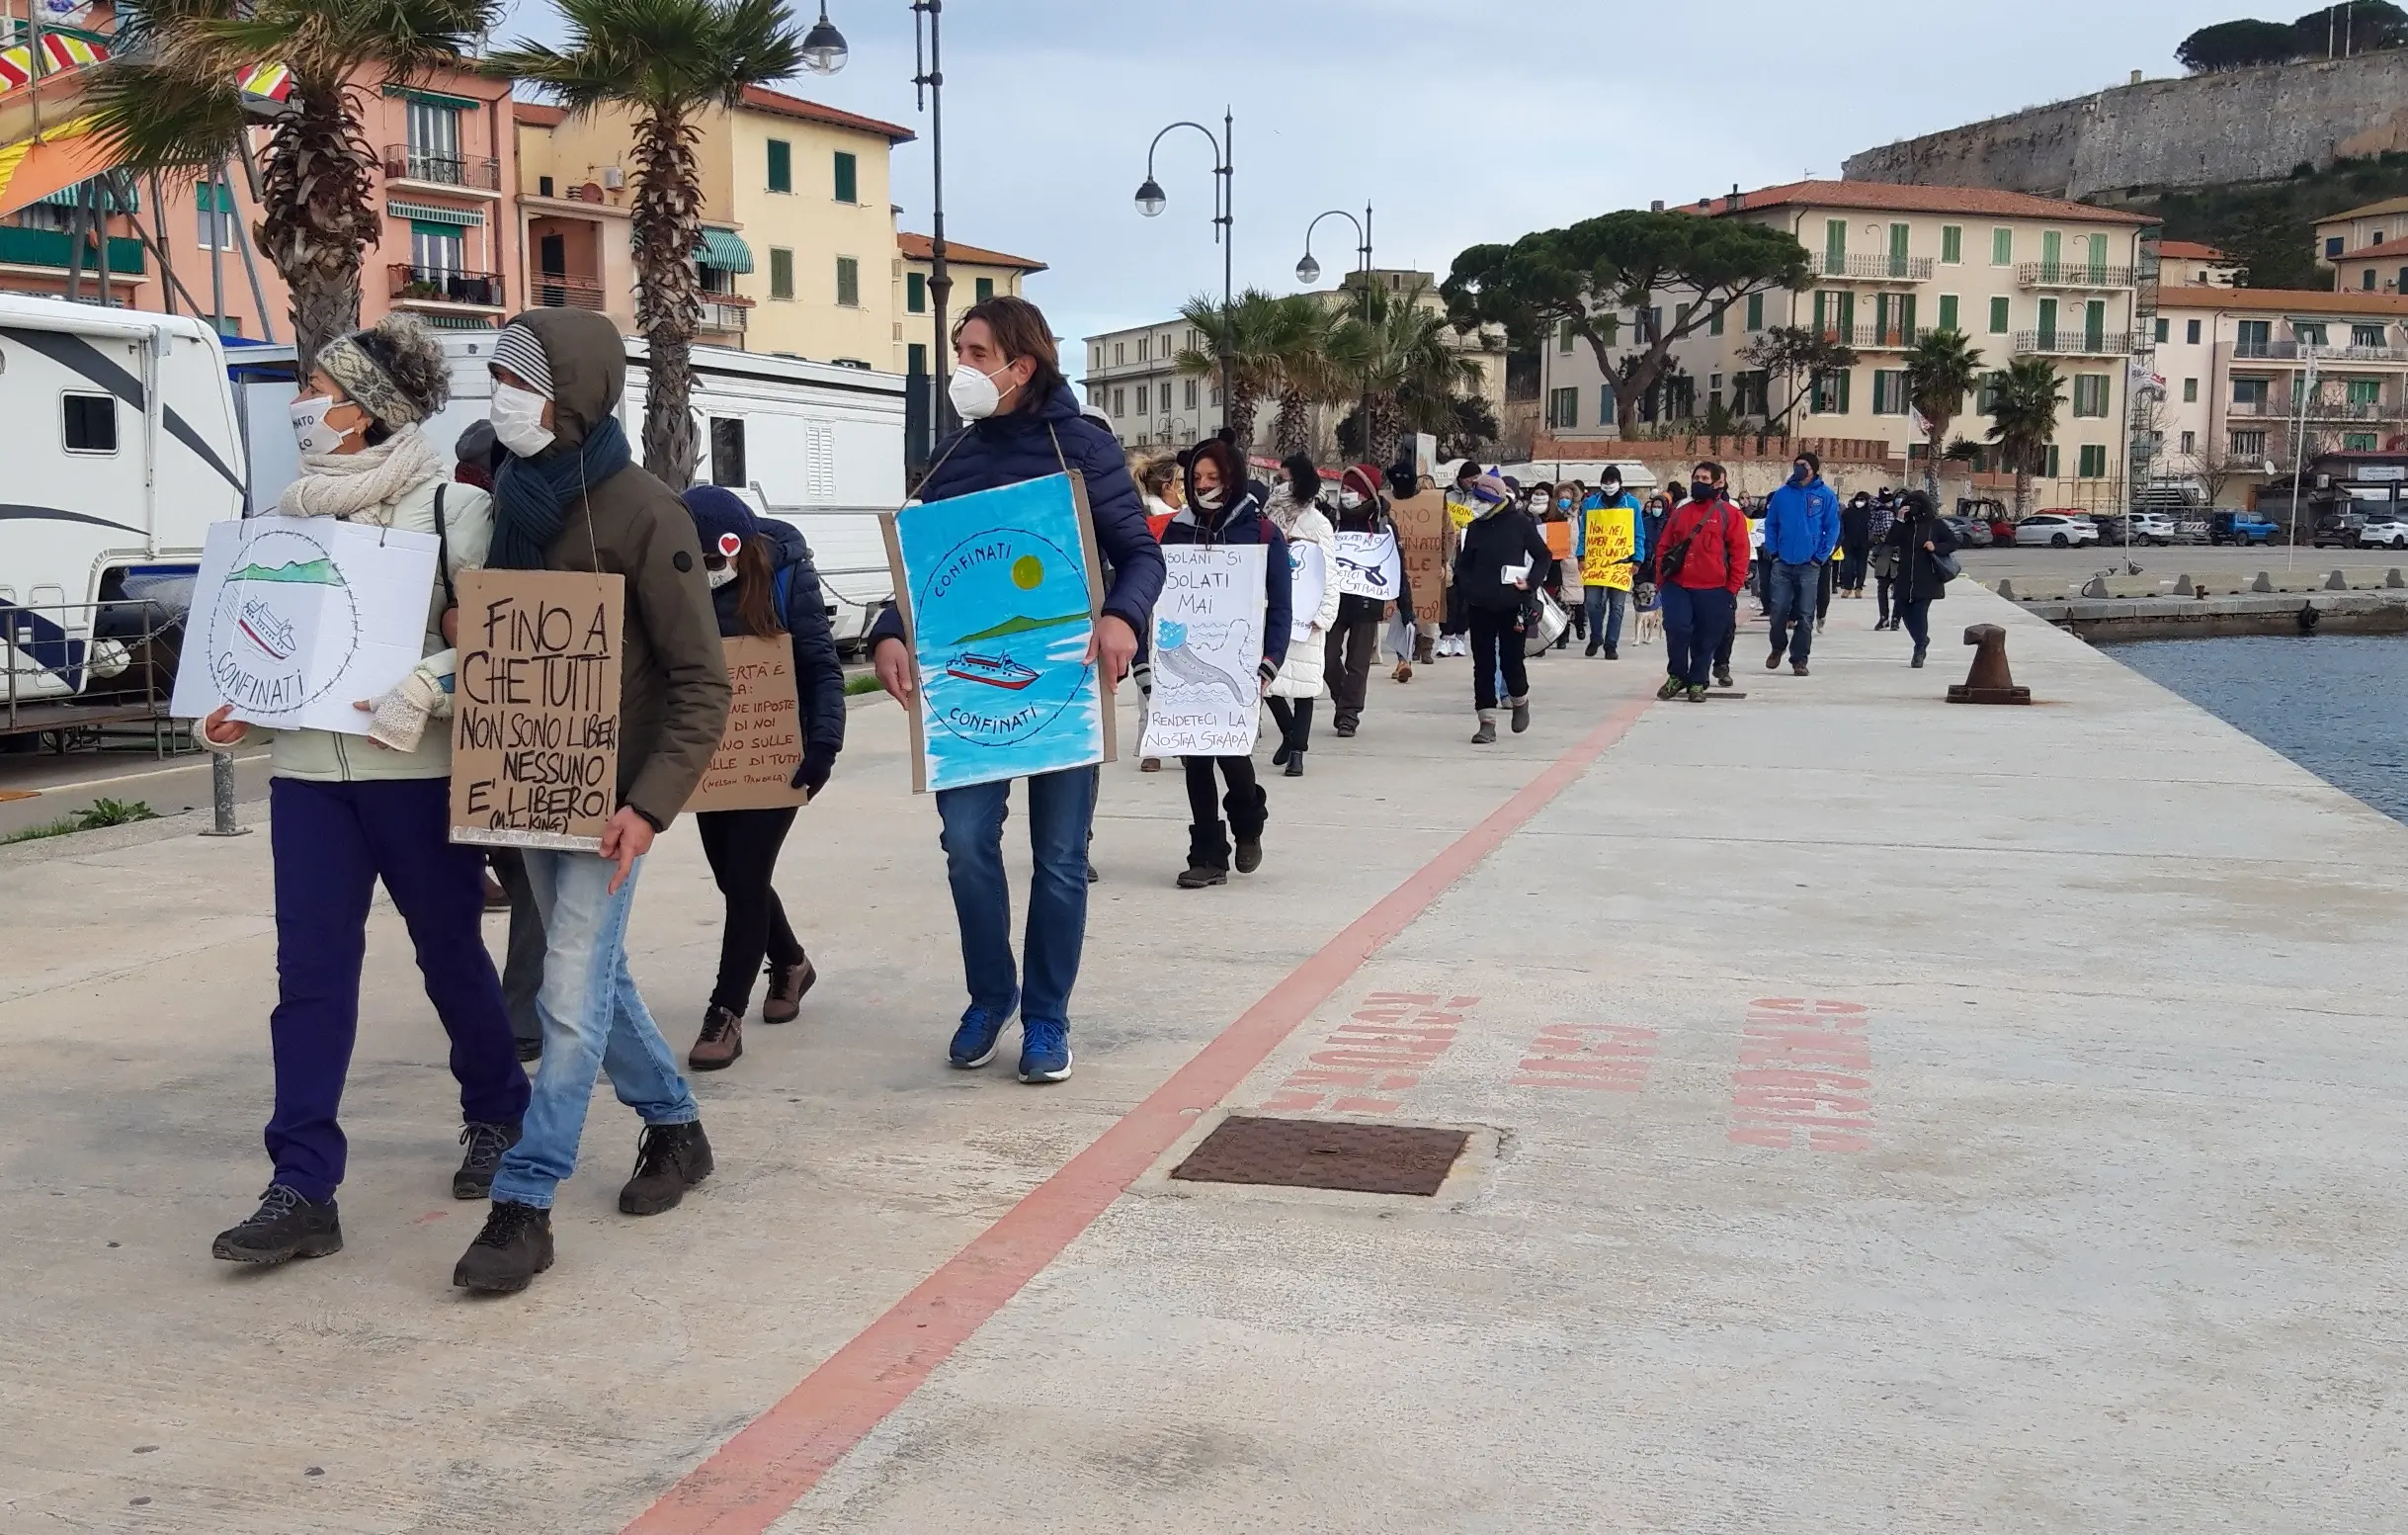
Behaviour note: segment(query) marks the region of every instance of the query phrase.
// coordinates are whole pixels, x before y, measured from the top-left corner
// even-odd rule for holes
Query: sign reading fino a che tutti
[[[616,807],[620,722],[623,578],[618,574],[483,569],[459,574],[451,839],[460,843],[595,851]]]

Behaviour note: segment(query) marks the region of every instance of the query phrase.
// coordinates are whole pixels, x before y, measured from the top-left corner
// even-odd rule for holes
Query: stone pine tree
[[[2005,370],[1990,376],[1992,395],[1990,441],[1997,445],[2015,475],[2016,517],[2019,521],[2032,514],[2032,480],[2055,432],[2059,412],[2065,400],[2061,379],[2053,363],[2039,356],[2017,359]]]
[[[1939,469],[1949,428],[1962,410],[1965,396],[1975,388],[1981,373],[1982,356],[1962,331],[1939,328],[1917,339],[1904,358],[1903,383],[1907,400],[1926,420],[1928,445],[1928,487],[1937,499],[1939,488]]]
[[[799,31],[783,0],[556,0],[568,39],[561,48],[527,41],[490,58],[489,71],[545,89],[572,117],[619,109],[632,119],[634,163],[631,237],[636,274],[637,324],[647,343],[647,401],[642,443],[645,467],[675,488],[690,484],[698,455],[691,402],[693,338],[701,317],[696,252],[703,236],[699,116],[738,105],[746,88],[787,78],[801,66]]]

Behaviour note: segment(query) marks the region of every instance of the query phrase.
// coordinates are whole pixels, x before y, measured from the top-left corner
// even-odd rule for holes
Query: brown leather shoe
[[[727,1067],[742,1055],[742,1021],[726,1009],[714,1005],[707,1008],[699,1038],[689,1054],[688,1065],[695,1070],[715,1070]]]
[[[785,967],[772,963],[767,970],[768,985],[761,1016],[764,1023],[781,1024],[791,1021],[798,1015],[800,999],[816,981],[815,970],[806,957],[798,966]]]

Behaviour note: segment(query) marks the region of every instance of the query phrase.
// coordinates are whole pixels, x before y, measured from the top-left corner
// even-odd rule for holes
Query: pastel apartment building
[[[1887,443],[1890,455],[1919,463],[1926,450],[1910,424],[1902,374],[1905,352],[1932,329],[1954,328],[1967,334],[1988,371],[2031,356],[2049,359],[2065,382],[2065,400],[2039,478],[2042,505],[2111,505],[2124,496],[2143,236],[2155,219],[2087,205],[2001,191],[1858,182],[1807,181],[1692,204],[1698,216],[1747,219],[1793,234],[1808,252],[1813,277],[1806,289],[1755,295],[1671,348],[1678,375],[1638,404],[1641,430],[1702,419],[1717,405],[1743,422],[1761,422],[1786,404],[1781,384],[1745,357],[1748,346],[1776,326],[1808,327],[1854,348],[1859,362],[1812,380],[1787,427],[1796,436]],[[1566,327],[1541,347],[1541,387],[1547,415],[1539,458],[1590,456],[1618,436],[1616,399],[1587,343]],[[1622,309],[1606,320],[1618,356],[1647,327],[1680,323],[1694,296],[1666,292],[1642,313]],[[1982,396],[1969,396],[1949,435],[1983,443],[1988,429]]]

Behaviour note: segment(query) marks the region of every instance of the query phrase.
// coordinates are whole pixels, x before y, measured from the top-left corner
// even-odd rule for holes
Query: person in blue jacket
[[[1807,676],[1822,571],[1839,541],[1840,521],[1837,493],[1820,477],[1820,460],[1813,452],[1800,452],[1794,459],[1790,478],[1769,497],[1763,528],[1762,569],[1767,586],[1771,640],[1767,669],[1777,669],[1786,653],[1795,675]]]
[[[1162,545],[1259,545],[1266,546],[1264,650],[1257,676],[1258,698],[1268,690],[1286,660],[1292,624],[1292,574],[1285,539],[1249,483],[1236,448],[1216,437],[1196,446],[1186,468],[1186,506],[1163,531]],[[1237,871],[1249,874],[1260,866],[1269,806],[1249,755],[1183,757],[1192,814],[1190,865],[1176,880],[1181,890],[1226,885],[1233,846]],[[1216,774],[1227,783],[1227,794],[1215,803]]]
[[[965,427],[938,447],[918,495],[928,503],[1072,470],[1083,475],[1098,547],[1113,574],[1090,648],[1104,685],[1113,688],[1127,674],[1163,584],[1164,564],[1119,442],[1083,414],[1061,370],[1050,327],[1039,309],[1017,297],[997,296],[967,309],[952,335],[957,362],[948,392]],[[1030,832],[1035,865],[1025,944],[1025,992],[1015,970],[1002,837],[1010,780],[937,792],[969,1000],[949,1049],[951,1064],[963,1070],[987,1066],[1016,1008],[1022,1019],[1021,1081],[1056,1082],[1072,1074],[1067,1013],[1083,948],[1088,883],[1087,849],[1099,774],[1087,766],[1028,778]],[[889,696],[914,709],[912,653],[898,613],[890,607],[873,628],[871,641],[877,678]]]
[[[721,637],[789,637],[803,749],[791,785],[816,797],[827,784],[845,737],[844,680],[815,567],[802,535],[786,523],[759,519],[738,495],[716,485],[697,485],[682,495],[696,526]],[[688,1064],[697,1070],[723,1069],[743,1054],[742,1026],[756,976],[766,973],[768,984],[761,1015],[764,1023],[783,1024],[798,1016],[800,998],[816,981],[815,972],[793,932],[772,882],[781,849],[796,818],[796,807],[697,811],[694,819],[725,907],[718,975]]]
[[[1586,612],[1587,656],[1619,660],[1619,642],[1632,589],[1649,554],[1647,518],[1637,497],[1623,488],[1619,468],[1608,467],[1602,475],[1600,488],[1584,497],[1576,532],[1575,562],[1579,568]]]

